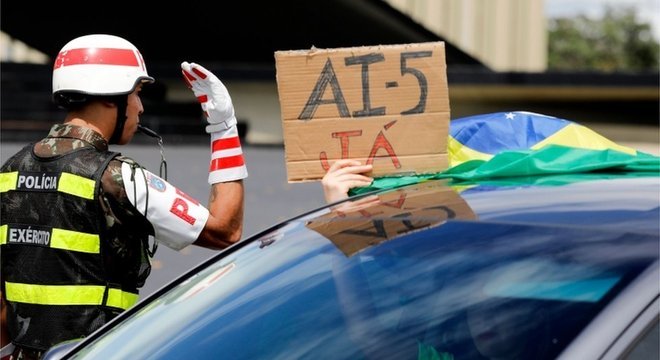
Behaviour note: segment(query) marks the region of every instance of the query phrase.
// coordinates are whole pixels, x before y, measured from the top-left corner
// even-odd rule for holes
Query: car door
[[[654,301],[640,314],[612,345],[608,351],[604,354],[603,359],[616,359],[635,360],[660,359],[660,344],[659,329],[660,307],[660,300],[657,296]]]
[[[657,261],[648,268],[602,311],[560,355],[558,359],[601,359],[605,360],[616,359],[659,359],[660,355],[658,335],[658,325],[660,314],[660,287],[658,283],[660,276],[660,268]]]

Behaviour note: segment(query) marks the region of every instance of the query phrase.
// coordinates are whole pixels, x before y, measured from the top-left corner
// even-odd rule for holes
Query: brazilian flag
[[[390,188],[432,179],[450,179],[455,183],[490,180],[538,178],[547,175],[561,175],[567,178],[577,178],[576,175],[596,172],[613,176],[647,175],[651,174],[660,175],[660,157],[638,151],[632,148],[617,144],[586,127],[571,121],[541,114],[521,111],[484,114],[451,120],[448,141],[449,169],[440,173],[411,176],[376,178],[370,187],[352,189],[350,195],[361,194],[375,189]]]

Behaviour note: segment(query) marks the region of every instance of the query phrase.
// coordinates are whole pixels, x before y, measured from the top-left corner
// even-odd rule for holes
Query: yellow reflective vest
[[[98,197],[101,177],[108,164],[118,153],[98,150],[92,147],[79,149],[67,154],[45,159],[37,157],[32,151],[32,146],[27,146],[3,164],[0,174],[0,229],[2,292],[8,303],[8,324],[10,337],[16,345],[42,351],[62,341],[84,337],[138,301],[137,280],[126,276],[122,268],[127,262],[109,250],[105,238],[107,227]]]

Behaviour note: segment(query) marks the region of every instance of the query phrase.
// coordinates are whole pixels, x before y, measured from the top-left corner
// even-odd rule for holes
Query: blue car
[[[147,298],[87,338],[51,349],[45,359],[492,359],[659,359],[660,269],[660,177],[656,174],[611,174],[600,172],[517,178],[455,184],[448,180],[433,180],[365,193],[285,221],[218,254]]]

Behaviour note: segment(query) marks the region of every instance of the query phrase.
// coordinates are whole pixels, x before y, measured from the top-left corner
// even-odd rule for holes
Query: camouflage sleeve
[[[128,198],[124,186],[121,170],[122,162],[127,162],[134,163],[132,159],[121,157],[111,160],[102,177],[101,192],[100,200],[106,220],[109,229],[117,226],[134,230],[153,235],[154,231],[151,225],[144,215],[137,210]]]

